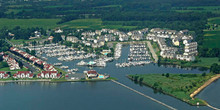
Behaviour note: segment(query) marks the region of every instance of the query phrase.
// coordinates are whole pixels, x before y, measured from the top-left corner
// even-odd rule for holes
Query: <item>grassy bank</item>
[[[192,99],[189,95],[201,86],[208,80],[215,75],[211,74],[149,74],[139,75],[135,74],[137,75],[128,75],[129,78],[135,81],[146,85],[153,88],[157,91],[159,91],[163,93],[174,97],[192,105],[196,105],[198,101],[200,104],[201,105],[205,105],[207,104],[204,100],[196,98]]]

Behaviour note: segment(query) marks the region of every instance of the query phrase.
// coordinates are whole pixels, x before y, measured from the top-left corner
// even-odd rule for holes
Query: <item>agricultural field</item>
[[[204,40],[203,46],[209,48],[220,48],[220,30],[216,31],[205,31]]]
[[[174,10],[177,12],[211,12],[219,14],[220,12],[220,6],[198,6],[196,7],[183,7],[183,9],[178,9],[178,7],[173,7],[173,11]]]
[[[211,28],[204,30],[204,41],[203,46],[209,48],[220,48],[220,42],[219,44],[220,40],[220,17],[214,17],[216,18],[212,18],[208,19],[208,23],[207,25]]]
[[[102,20],[100,19],[76,19],[78,20],[73,20],[69,22],[64,23],[59,26],[62,28],[73,28],[88,29],[100,29],[105,28],[114,29],[118,29],[122,28],[127,29],[134,29],[137,27],[135,26],[131,26],[115,25],[103,25]]]
[[[100,29],[104,28],[115,29],[122,29],[120,28],[127,29],[134,29],[138,26],[124,26],[120,24],[118,25],[103,25],[102,20],[100,19],[80,19],[74,20],[61,24],[55,24],[61,20],[59,19],[0,19],[0,29],[4,27],[4,26],[9,28],[10,29],[15,28],[13,27],[20,26],[22,28],[40,27],[44,28],[45,29],[54,29],[58,27],[65,29],[69,29],[70,28],[75,29],[73,28],[86,29]]]
[[[48,29],[49,29],[53,28],[51,29],[58,27],[58,25],[56,24],[59,20],[60,22],[60,19],[9,19],[1,18],[0,21],[0,29],[4,27],[8,27],[10,29],[15,28],[13,27],[20,26],[22,28],[40,27]]]

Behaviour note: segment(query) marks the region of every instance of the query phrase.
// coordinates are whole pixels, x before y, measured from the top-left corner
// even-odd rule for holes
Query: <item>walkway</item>
[[[177,109],[170,106],[160,101],[153,98],[142,93],[127,86],[121,83],[114,80],[110,80],[113,82],[126,88],[134,92],[147,98],[162,105],[172,110],[177,110]]]
[[[150,42],[151,41],[147,41],[147,44],[149,48],[151,53],[152,53],[152,57],[154,58],[156,64],[158,61],[158,57],[155,52]]]

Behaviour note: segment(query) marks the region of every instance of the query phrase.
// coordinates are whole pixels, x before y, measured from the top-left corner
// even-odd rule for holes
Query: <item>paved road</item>
[[[150,42],[148,41],[147,40],[147,44],[151,52],[154,59],[155,59],[155,63],[159,62],[158,61],[158,57],[155,52]]]
[[[8,52],[10,57],[11,57],[17,60],[22,62],[24,66],[25,66],[29,69],[31,70],[29,71],[36,72],[40,70],[35,66],[29,62],[25,61],[25,60],[9,52]]]

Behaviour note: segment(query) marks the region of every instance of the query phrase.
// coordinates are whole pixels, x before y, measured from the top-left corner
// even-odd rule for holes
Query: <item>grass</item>
[[[18,71],[28,71],[28,69],[24,68],[17,70],[10,70],[10,68],[8,67],[3,67],[5,68],[0,68],[0,71],[9,71],[13,72]]]
[[[104,25],[101,19],[78,19],[74,20],[61,24],[55,24],[61,20],[59,19],[10,19],[0,18],[0,29],[4,27],[9,27],[7,28],[12,29],[16,27],[17,26],[21,26],[19,27],[23,28],[40,27],[46,29],[54,29],[58,27],[65,29],[100,29],[104,28],[115,29],[119,29],[123,28],[124,29],[134,29],[138,27],[136,26],[123,26],[123,25],[119,23],[120,24],[108,24]]]
[[[157,91],[159,91],[169,95],[177,98],[192,105],[196,105],[197,102],[200,102],[200,105],[206,105],[207,103],[203,100],[196,98],[192,99],[189,95],[201,86],[208,80],[215,75],[211,74],[207,74],[204,76],[201,74],[169,74],[169,77],[166,76],[166,74],[162,75],[163,74],[145,74],[139,75],[135,74],[137,75],[128,75],[130,76],[127,76],[135,81],[140,82],[140,81],[143,77],[142,83],[153,88]]]
[[[26,11],[32,11],[32,9],[9,9],[4,13],[9,14],[13,12],[15,14],[16,14],[23,11],[23,10]]]
[[[126,29],[134,29],[137,27],[135,26],[124,26],[120,24],[116,25],[103,25],[103,23],[101,19],[78,19],[76,20],[72,20],[72,21],[61,24],[61,26],[59,27],[64,28],[75,28],[90,29],[100,29],[104,28],[115,29],[125,28]]]
[[[207,12],[220,13],[219,10],[220,6],[199,6],[195,7],[186,7],[187,9],[182,10],[178,10],[174,9],[177,7],[173,7],[173,9],[177,12]]]
[[[220,48],[220,42],[219,44],[220,40],[220,30],[216,30],[218,31],[205,31],[204,37],[204,41],[202,46],[206,47],[207,48]]]
[[[52,29],[58,27],[58,25],[56,24],[59,20],[60,22],[60,19],[9,19],[1,18],[0,21],[0,29],[4,27],[8,27],[10,29],[15,28],[13,27],[20,26],[22,28],[40,27],[43,28],[50,29],[48,28]]]

